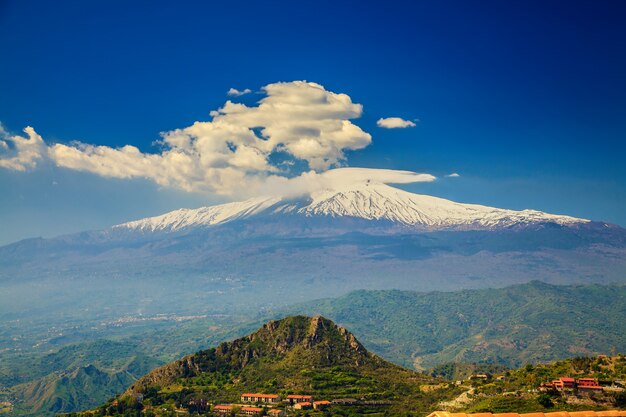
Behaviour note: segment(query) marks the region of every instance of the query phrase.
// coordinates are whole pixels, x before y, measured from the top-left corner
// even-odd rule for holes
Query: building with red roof
[[[311,402],[299,402],[294,405],[294,409],[301,410],[308,410],[313,408],[313,406]]]
[[[215,413],[220,414],[228,414],[232,411],[233,407],[230,405],[225,405],[221,404],[223,405],[216,405],[214,406],[212,411]]]
[[[241,401],[251,403],[261,403],[274,404],[278,403],[282,400],[279,395],[272,394],[250,393],[245,393],[241,395]]]
[[[313,396],[309,395],[288,395],[287,397],[287,401],[291,404],[293,405],[297,403],[306,402],[313,402]]]
[[[317,401],[313,402],[313,408],[317,410],[322,410],[326,409],[331,406],[331,402],[326,400],[319,400],[321,401]]]
[[[240,411],[242,414],[250,416],[254,416],[259,415],[261,414],[263,410],[262,408],[254,407],[242,407]]]

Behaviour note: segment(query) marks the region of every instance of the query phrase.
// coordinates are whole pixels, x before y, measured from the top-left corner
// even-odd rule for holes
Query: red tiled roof
[[[326,405],[331,404],[331,402],[327,400],[322,400],[318,401],[315,401],[314,404],[322,405]]]
[[[562,377],[558,379],[560,379],[560,381],[565,382],[575,382],[574,378],[566,377]]]
[[[279,396],[275,394],[269,394],[251,393],[245,393],[240,395],[243,397],[249,397],[268,398],[279,398]]]
[[[230,405],[215,405],[213,409],[216,410],[231,410],[232,408],[232,406]]]
[[[287,398],[290,399],[305,399],[312,398],[312,396],[310,395],[288,395]]]
[[[254,407],[243,407],[242,406],[241,411],[242,411],[246,412],[244,411],[260,412],[264,409],[260,408]]]

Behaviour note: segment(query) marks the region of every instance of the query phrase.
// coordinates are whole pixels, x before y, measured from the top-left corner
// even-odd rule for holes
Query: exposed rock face
[[[127,393],[142,392],[149,386],[162,386],[172,383],[177,379],[197,376],[204,372],[240,370],[253,364],[261,358],[276,362],[297,360],[301,366],[320,367],[343,365],[360,367],[365,364],[377,364],[382,363],[381,359],[369,353],[350,332],[322,316],[312,317],[296,316],[266,323],[255,333],[228,343],[222,343],[217,347],[186,356],[174,362],[153,371],[136,382]]]

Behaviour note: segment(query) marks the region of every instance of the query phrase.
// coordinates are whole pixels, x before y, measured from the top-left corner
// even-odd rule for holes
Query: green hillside
[[[470,393],[467,403],[452,405],[451,410],[467,412],[523,412],[569,410],[567,411],[602,409],[626,409],[626,393],[624,389],[626,382],[626,357],[621,355],[610,357],[578,357],[547,364],[529,365],[502,373],[490,375],[485,379],[464,380],[461,386]],[[539,390],[540,385],[562,377],[579,378],[595,378],[605,389],[590,393],[577,389],[561,392],[553,389]],[[436,369],[433,374],[439,373]]]
[[[126,389],[135,380],[163,362],[137,352],[134,344],[100,340],[95,342],[76,345],[71,345],[49,354],[39,356],[31,355],[24,355],[21,361],[14,361],[0,367],[3,371],[2,380],[15,382],[6,396],[10,398],[15,405],[11,415],[28,416],[36,416],[49,415],[60,412],[68,412],[83,408],[94,407]]]
[[[312,315],[321,314],[348,328],[374,352],[396,363],[423,369],[450,362],[472,363],[477,362],[498,364],[515,367],[528,363],[548,362],[569,357],[626,351],[626,286],[555,286],[535,281],[531,283],[499,289],[490,289],[423,293],[404,291],[356,291],[335,299],[326,299],[296,306],[288,312]]]
[[[438,385],[436,379],[394,365],[367,351],[350,332],[321,317],[296,316],[269,322],[253,334],[186,357],[155,370],[137,381],[119,400],[117,405],[108,404],[96,411],[94,415],[134,415],[138,407],[134,396],[141,394],[144,411],[169,416],[169,410],[188,410],[201,400],[211,403],[237,403],[243,392],[262,392],[285,396],[289,394],[310,394],[320,399],[354,398],[359,400],[359,413],[384,412],[388,415],[402,415],[408,410],[415,414],[426,414],[439,400],[452,398],[461,391],[446,384]],[[425,391],[424,386],[436,387]]]
[[[68,412],[75,409],[79,405],[83,407],[96,406],[105,400],[117,394],[136,379],[133,375],[125,371],[117,372],[109,372],[103,371],[91,364],[90,366],[78,368],[71,372],[60,374],[51,374],[28,383],[16,387],[16,392],[20,394],[17,398],[20,402],[16,412],[23,411],[25,415],[39,415],[46,413]]]

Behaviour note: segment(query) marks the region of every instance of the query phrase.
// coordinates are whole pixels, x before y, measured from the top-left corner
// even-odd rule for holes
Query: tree
[[[554,404],[551,398],[548,394],[544,393],[543,393],[541,394],[540,394],[537,400],[539,404],[545,408],[550,408],[554,407]]]

